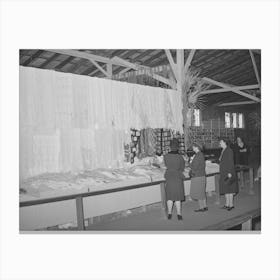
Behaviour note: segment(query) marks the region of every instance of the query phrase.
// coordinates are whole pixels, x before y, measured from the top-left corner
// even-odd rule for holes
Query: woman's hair
[[[227,146],[231,145],[230,144],[230,140],[226,137],[219,137],[219,141],[224,141],[222,142],[226,143]]]
[[[200,150],[198,151],[202,151],[202,147],[203,148],[201,144],[197,143],[193,143],[192,146],[192,147],[196,147]]]
[[[179,149],[179,143],[178,139],[175,138],[170,141],[170,145],[171,151],[178,151]]]

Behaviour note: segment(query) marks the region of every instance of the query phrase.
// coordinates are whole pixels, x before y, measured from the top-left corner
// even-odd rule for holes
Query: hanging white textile
[[[114,167],[121,166],[124,156],[124,144],[130,142],[130,129],[157,128],[168,128],[182,132],[182,113],[181,96],[177,91],[104,79],[103,79],[20,66],[20,178],[24,178],[47,172],[74,172],[101,167]]]

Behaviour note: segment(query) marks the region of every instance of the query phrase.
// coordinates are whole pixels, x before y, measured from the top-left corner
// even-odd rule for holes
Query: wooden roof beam
[[[192,49],[189,54],[185,64],[184,69],[184,70],[186,74],[191,64],[191,62],[194,56],[195,52],[195,51],[196,50]]]
[[[228,106],[244,105],[251,104],[256,104],[259,102],[251,101],[241,101],[239,102],[233,102],[223,103],[218,105],[219,107]]]
[[[93,76],[97,73],[101,71],[99,69],[95,69],[95,70],[91,72],[87,75],[92,76]],[[105,72],[106,70],[106,64],[102,66],[100,66]]]
[[[176,80],[177,82],[179,78],[178,75],[179,75],[177,71],[178,69],[177,65],[174,61],[170,51],[169,49],[166,49],[164,50],[167,57],[173,73]]]
[[[99,72],[100,70],[108,79],[110,76],[107,71],[100,66],[96,61],[92,60],[91,61],[98,70],[99,68]]]
[[[143,61],[143,64],[148,65],[150,67],[152,67],[160,65],[160,63],[159,62],[163,60],[160,58],[164,56],[165,61],[167,59],[166,56],[165,52],[162,50],[160,50],[157,54],[153,55],[149,58]]]
[[[239,90],[255,89],[259,88],[259,87],[258,83],[257,85],[238,86],[234,86],[226,88],[222,88],[206,90],[201,92],[200,94],[206,94],[204,95],[209,94],[215,93],[228,92],[234,90],[232,89]]]
[[[92,66],[89,67],[79,74],[82,75],[88,75],[97,69],[96,68],[93,64]]]
[[[125,68],[118,73],[118,75],[121,75],[125,73],[130,70],[132,69],[130,67],[126,67],[128,68]]]
[[[252,51],[253,50],[249,50],[249,51],[251,58],[255,74],[257,80],[259,85],[261,85],[261,83],[257,67],[254,55]]]
[[[81,59],[79,62],[73,65],[72,66],[67,72],[69,71],[70,73],[74,73],[85,63],[84,59]],[[81,73],[76,73],[79,74]]]
[[[61,70],[60,69],[62,68],[67,64],[71,62],[71,61],[75,59],[76,58],[71,56],[67,58],[61,62],[56,66],[55,65],[55,69]]]
[[[55,60],[55,57],[56,59],[59,55],[60,57],[60,54],[56,53],[54,54],[44,62],[40,65],[40,68],[45,68],[51,61]]]
[[[27,66],[35,59],[44,51],[42,50],[38,50],[28,58],[22,65],[23,66]]]
[[[153,68],[147,67],[148,66],[139,65],[129,62],[118,57],[115,57],[112,59],[113,63],[116,62],[123,64],[125,67],[136,70],[137,73],[133,72],[129,75],[146,75],[152,77],[152,78],[170,86],[171,88],[175,89],[176,87],[175,82],[170,79],[168,79],[155,73],[154,74]],[[122,75],[114,75],[113,78],[121,78]]]
[[[231,91],[240,95],[248,98],[255,101],[256,102],[260,102],[261,100],[261,99],[245,92],[238,90],[237,90],[232,87],[227,86],[227,85],[217,81],[211,79],[206,77],[205,77],[201,79],[205,80],[204,81],[210,84],[216,85],[223,88],[227,89],[231,89]]]
[[[143,69],[132,71],[127,73],[127,71],[131,70],[132,68],[129,67],[125,68],[119,73],[114,75],[113,78],[120,79],[127,78],[133,75],[135,76],[144,75],[147,71],[149,72],[156,73],[156,74],[164,70],[171,70],[169,63],[168,65],[164,65],[153,67],[146,67],[146,65],[144,69]],[[123,73],[120,73],[122,72],[123,70]]]
[[[89,53],[75,50],[59,49],[46,49],[46,51],[63,54],[75,57],[82,58],[90,60],[94,60],[100,62],[106,63],[110,63],[111,62],[109,58],[104,57],[96,55],[90,54]]]

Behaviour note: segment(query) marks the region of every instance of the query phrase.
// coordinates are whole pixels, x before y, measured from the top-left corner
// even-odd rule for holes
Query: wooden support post
[[[252,167],[250,167],[249,172],[249,193],[250,195],[254,195],[254,189],[253,191],[254,185],[254,172]]]
[[[177,49],[176,52],[176,56],[177,76],[177,89],[181,91],[183,86],[184,80],[184,74],[183,76],[184,70],[184,50],[182,49]]]
[[[78,230],[85,230],[84,221],[84,217],[83,202],[83,198],[80,196],[76,198],[76,208],[77,220]]]
[[[251,218],[246,221],[247,222],[242,223],[242,230],[246,230],[244,231],[249,230],[247,231],[251,230],[252,230],[252,218]]]
[[[166,195],[165,186],[165,182],[164,182],[160,184],[161,194],[162,209],[163,209],[165,217],[167,217],[167,206]]]

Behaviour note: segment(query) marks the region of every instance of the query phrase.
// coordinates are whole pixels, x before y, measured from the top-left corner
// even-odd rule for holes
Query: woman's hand
[[[232,176],[232,174],[230,173],[228,173],[228,178],[231,178]]]

